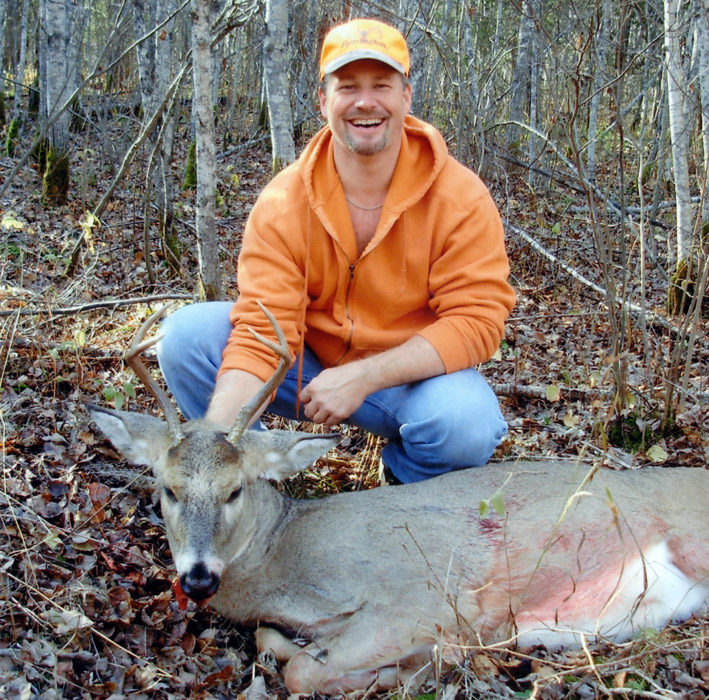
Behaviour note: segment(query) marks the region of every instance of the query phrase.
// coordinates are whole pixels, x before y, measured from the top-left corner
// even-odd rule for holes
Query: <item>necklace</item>
[[[345,197],[346,201],[353,206],[361,210],[368,211],[373,211],[382,208],[384,203],[376,206],[363,206],[356,203],[349,199],[350,198]]]

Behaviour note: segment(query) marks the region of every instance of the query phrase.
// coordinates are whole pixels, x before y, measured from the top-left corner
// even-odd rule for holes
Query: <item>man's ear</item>
[[[318,89],[318,96],[320,107],[320,112],[322,117],[327,121],[328,117],[327,112],[327,96],[326,91],[321,85]]]
[[[407,82],[404,88],[404,100],[406,107],[406,113],[408,114],[410,111],[412,103],[412,90],[411,83]]]

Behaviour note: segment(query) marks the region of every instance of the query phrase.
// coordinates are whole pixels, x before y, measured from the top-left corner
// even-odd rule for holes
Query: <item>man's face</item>
[[[319,90],[321,115],[328,121],[336,141],[351,152],[361,155],[373,155],[394,147],[398,150],[403,130],[404,117],[408,113],[411,103],[411,87],[404,84],[403,76],[385,64],[375,60],[365,59],[350,63],[327,76],[325,88]]]

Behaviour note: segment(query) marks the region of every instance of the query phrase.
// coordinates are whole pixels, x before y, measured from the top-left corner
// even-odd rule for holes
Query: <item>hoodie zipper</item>
[[[354,282],[355,264],[349,264],[349,277],[345,297],[345,315],[350,324],[349,334],[345,346],[344,350],[333,363],[334,366],[338,366],[351,350],[354,331],[354,321],[350,313],[350,304],[349,304],[352,287]]]

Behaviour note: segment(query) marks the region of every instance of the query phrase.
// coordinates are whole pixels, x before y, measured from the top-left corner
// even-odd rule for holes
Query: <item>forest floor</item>
[[[33,165],[24,166],[0,202],[0,436],[2,443],[2,480],[0,487],[0,698],[103,698],[285,698],[287,694],[273,660],[255,657],[252,635],[206,609],[179,609],[172,592],[173,568],[149,474],[125,465],[89,421],[85,401],[155,411],[156,407],[121,361],[136,328],[160,302],[141,303],[129,300],[175,296],[194,299],[196,284],[196,253],[193,224],[194,192],[179,192],[176,213],[182,252],[180,273],[170,275],[153,233],[150,255],[159,281],[150,284],[143,245],[142,184],[136,178],[122,184],[98,226],[90,226],[85,214],[113,177],[95,150],[77,150],[70,204],[50,211],[41,206],[39,177]],[[647,267],[648,326],[644,334],[635,315],[626,315],[622,359],[627,368],[629,399],[619,421],[613,411],[613,348],[610,315],[600,295],[539,254],[520,236],[507,235],[513,281],[519,297],[498,355],[481,369],[498,390],[511,431],[495,458],[579,458],[615,468],[640,467],[648,463],[705,468],[709,460],[709,337],[706,317],[699,324],[690,364],[684,367],[682,319],[666,319],[666,283],[659,268]],[[427,688],[425,697],[464,698],[705,698],[709,680],[709,618],[704,616],[622,645],[596,644],[579,651],[473,649],[462,665],[444,672]],[[603,287],[593,240],[580,196],[559,183],[543,181],[531,188],[521,170],[491,182],[491,189],[505,219],[526,231],[563,262]],[[269,154],[252,146],[219,162],[219,232],[227,286],[233,293],[240,234],[250,207],[269,176]],[[311,495],[376,486],[379,440],[351,429],[337,450],[285,487],[297,495]],[[687,398],[666,431],[661,431],[668,379],[686,372]],[[91,235],[72,277],[63,273],[83,226]],[[628,297],[633,301],[639,286],[638,248],[630,245]],[[0,158],[0,185],[16,161]],[[183,155],[175,158],[175,177],[180,181]]]

